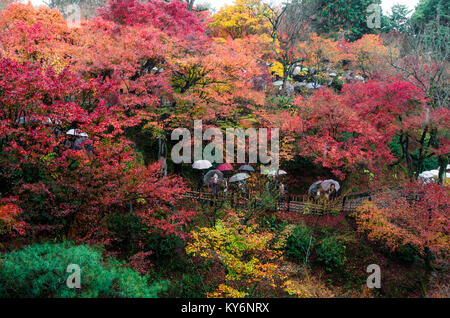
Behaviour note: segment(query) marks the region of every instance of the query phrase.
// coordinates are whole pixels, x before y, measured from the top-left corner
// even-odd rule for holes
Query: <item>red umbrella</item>
[[[231,171],[233,170],[233,166],[231,164],[227,163],[222,163],[224,164],[220,164],[216,169],[216,170],[223,171]]]

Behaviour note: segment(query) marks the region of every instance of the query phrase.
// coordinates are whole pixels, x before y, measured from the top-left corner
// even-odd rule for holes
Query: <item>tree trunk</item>
[[[162,172],[165,177],[167,174],[167,162],[166,153],[167,155],[166,147],[166,143],[164,139],[160,136],[158,138],[158,159],[161,163],[162,167]]]
[[[448,156],[442,155],[444,156],[439,156],[438,160],[439,164],[439,184],[443,185],[445,183],[446,179],[447,168],[449,161],[449,160]]]
[[[289,66],[284,64],[283,65],[283,80],[282,78],[283,83],[281,87],[281,95],[288,95],[287,92],[287,85],[289,73]]]
[[[195,0],[189,0],[188,3],[187,9],[188,11],[192,11],[193,9],[193,7]]]

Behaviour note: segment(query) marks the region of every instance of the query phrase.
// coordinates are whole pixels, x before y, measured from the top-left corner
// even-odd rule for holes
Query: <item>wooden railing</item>
[[[278,210],[302,214],[307,215],[312,214],[316,215],[335,214],[342,212],[350,212],[354,211],[363,204],[364,201],[377,199],[378,194],[365,192],[363,193],[352,194],[329,201],[324,200],[319,202],[315,202],[311,201],[308,195],[294,195],[290,194],[278,202]],[[228,202],[233,206],[246,207],[253,194],[245,195],[234,193],[229,193],[226,195],[222,193],[218,193],[215,197],[211,192],[204,192],[190,191],[185,194],[185,199],[193,201],[198,201],[216,203]]]

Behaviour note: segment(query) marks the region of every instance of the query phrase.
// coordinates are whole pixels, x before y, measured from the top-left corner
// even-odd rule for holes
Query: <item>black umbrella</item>
[[[248,165],[244,165],[242,166],[237,170],[241,171],[250,172],[255,172],[254,168],[252,166]]]

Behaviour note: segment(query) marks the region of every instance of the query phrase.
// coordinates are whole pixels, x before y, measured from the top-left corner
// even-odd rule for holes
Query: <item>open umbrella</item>
[[[204,184],[209,184],[211,180],[214,176],[215,175],[217,175],[218,181],[219,183],[223,181],[224,177],[222,172],[218,170],[212,170],[208,172],[207,172],[203,178]]]
[[[231,171],[233,170],[233,166],[231,164],[227,163],[222,163],[224,164],[220,164],[216,169],[216,170],[223,171]]]
[[[267,175],[270,177],[277,175],[277,176],[286,175],[287,175],[287,172],[283,170],[277,170],[273,171],[270,171]]]
[[[252,166],[248,165],[244,165],[240,167],[239,170],[240,171],[251,172],[255,172],[255,170]]]
[[[88,134],[85,133],[78,129],[71,129],[65,134],[79,137],[88,137]]]
[[[339,191],[340,187],[340,186],[339,182],[335,181],[336,180],[328,179],[330,180],[326,180],[321,183],[321,186],[323,190],[328,191],[330,189],[331,185],[334,185],[336,191]]]
[[[246,173],[239,173],[234,175],[229,179],[230,184],[231,183],[236,182],[243,181],[251,177]]]
[[[211,168],[212,166],[211,162],[207,160],[199,160],[195,162],[194,162],[192,166],[193,169],[201,170],[205,170]]]

